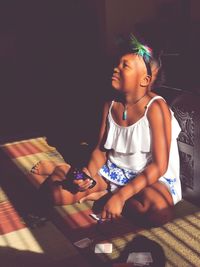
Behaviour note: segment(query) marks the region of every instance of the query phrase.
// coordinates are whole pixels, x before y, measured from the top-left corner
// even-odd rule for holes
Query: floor
[[[5,157],[5,155],[1,155],[0,176],[0,253],[2,266],[9,267],[37,266],[44,267],[52,267],[56,266],[63,267],[82,267],[103,266],[110,267],[129,266],[127,265],[118,265],[121,263],[126,263],[128,257],[131,252],[138,253],[144,252],[151,253],[152,260],[147,266],[170,266],[174,267],[195,266],[200,266],[200,212],[199,207],[185,200],[176,205],[174,219],[161,227],[157,227],[146,229],[137,224],[129,221],[125,218],[117,222],[100,225],[89,216],[93,203],[89,202],[88,203],[57,207],[49,207],[42,200],[38,190],[35,189],[26,178],[23,172],[11,162],[9,157]],[[112,253],[107,254],[103,253],[95,254],[95,246],[100,243],[108,243],[112,244]],[[89,238],[90,244],[85,248],[79,248],[73,244],[84,238]]]

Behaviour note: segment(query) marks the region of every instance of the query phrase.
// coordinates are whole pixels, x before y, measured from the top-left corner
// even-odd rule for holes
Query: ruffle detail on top
[[[104,145],[104,146],[107,150],[112,149],[119,153],[123,153],[128,154],[126,153],[146,152],[150,152],[151,148],[151,137],[149,125],[148,121],[146,117],[143,117],[133,125],[126,127],[121,126],[116,124],[111,116],[110,112],[109,111],[108,118],[108,133],[106,141]]]
[[[147,153],[151,151],[151,131],[149,126],[149,122],[147,118],[147,112],[149,107],[153,101],[160,98],[166,101],[162,97],[157,96],[152,99],[147,106],[146,112],[142,118],[141,118],[135,123],[127,127],[121,126],[116,123],[113,118],[111,112],[112,107],[114,100],[111,105],[108,113],[107,128],[107,138],[104,147],[109,150],[112,149],[116,152],[120,153],[131,154],[139,152]],[[172,140],[176,140],[181,130],[181,129],[176,119],[172,110],[170,108],[171,114],[172,135]]]

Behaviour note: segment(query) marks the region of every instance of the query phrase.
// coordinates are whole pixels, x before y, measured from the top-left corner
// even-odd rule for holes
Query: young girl
[[[166,211],[182,199],[179,172],[179,156],[177,144],[177,138],[180,132],[180,128],[172,112],[163,98],[153,93],[149,89],[152,83],[152,75],[151,66],[153,66],[153,59],[151,50],[137,41],[135,37],[131,34],[129,50],[121,56],[117,65],[114,70],[112,78],[112,86],[118,93],[118,97],[110,103],[105,104],[102,115],[102,121],[99,136],[98,144],[92,153],[87,167],[83,168],[85,172],[96,180],[96,185],[89,190],[90,180],[85,181],[81,180],[74,181],[80,191],[74,194],[64,189],[56,180],[63,180],[70,167],[69,165],[61,165],[54,168],[50,163],[38,164],[33,171],[41,174],[43,168],[52,173],[49,179],[49,184],[55,204],[59,205],[68,204],[87,199],[97,199],[110,191],[112,194],[104,206],[101,215],[102,219],[114,219],[120,217],[126,204],[129,209],[129,213],[135,212],[146,216],[153,221],[153,220],[168,216]]]

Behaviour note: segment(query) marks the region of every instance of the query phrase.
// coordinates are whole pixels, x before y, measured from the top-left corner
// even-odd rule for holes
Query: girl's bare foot
[[[38,175],[49,175],[53,173],[56,167],[61,166],[65,166],[67,170],[68,169],[71,167],[70,165],[64,162],[63,163],[59,162],[57,162],[49,160],[42,160],[38,162],[32,167],[31,172]]]

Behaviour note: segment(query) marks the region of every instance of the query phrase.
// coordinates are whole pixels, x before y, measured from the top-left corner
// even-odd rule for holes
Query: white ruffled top
[[[151,161],[151,132],[147,115],[148,109],[153,102],[157,99],[162,99],[165,101],[161,96],[156,96],[151,99],[147,105],[144,115],[135,123],[131,125],[126,127],[118,125],[113,119],[111,111],[114,101],[112,101],[108,114],[107,125],[108,130],[107,133],[107,138],[104,147],[109,150],[109,154],[108,158],[114,163],[121,168],[123,168],[138,172],[143,170],[146,165]],[[170,160],[169,167],[173,162],[173,158],[178,157],[177,138],[181,130],[179,125],[177,121],[174,116],[174,114],[171,110],[172,124],[172,137],[170,153]],[[178,163],[176,159],[175,164]]]

